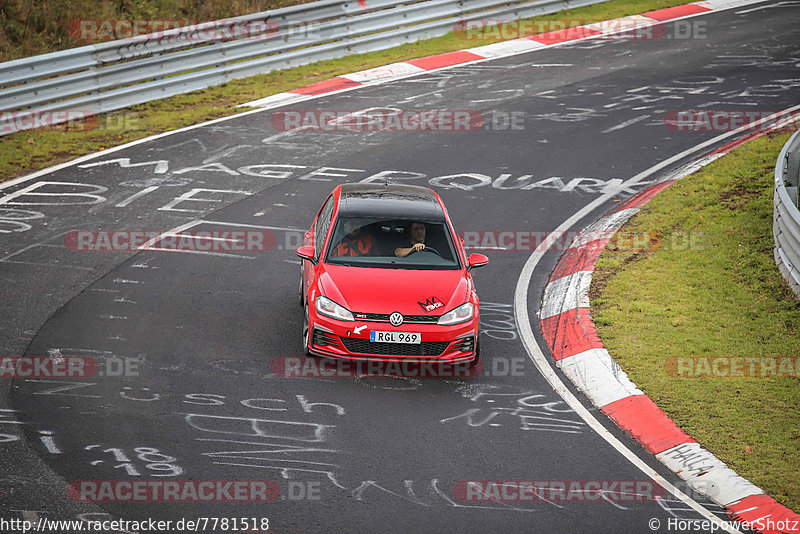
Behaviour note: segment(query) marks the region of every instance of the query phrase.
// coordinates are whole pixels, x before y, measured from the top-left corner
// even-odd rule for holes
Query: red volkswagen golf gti
[[[304,307],[303,343],[306,353],[325,357],[402,362],[478,362],[479,303],[470,269],[487,264],[488,258],[480,253],[467,256],[456,234],[440,197],[428,188],[402,185],[345,184],[335,188],[323,205],[297,254],[303,259],[299,298]]]

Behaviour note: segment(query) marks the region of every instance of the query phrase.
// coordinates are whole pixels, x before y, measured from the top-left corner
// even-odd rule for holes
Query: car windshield
[[[459,269],[461,265],[445,221],[438,221],[340,216],[337,220],[327,248],[326,260],[328,264],[369,267],[416,269]],[[424,247],[418,245],[414,248],[415,243],[422,243]]]

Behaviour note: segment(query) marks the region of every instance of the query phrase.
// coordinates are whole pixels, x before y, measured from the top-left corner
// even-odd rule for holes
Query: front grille
[[[418,315],[404,315],[404,323],[437,323],[440,316]],[[383,322],[389,322],[390,314],[360,313],[354,313],[355,318],[363,320]]]
[[[423,342],[419,344],[385,343],[380,343],[372,342],[367,339],[360,339],[341,337],[340,339],[349,352],[358,354],[388,356],[429,357],[440,356],[448,346],[448,342]]]

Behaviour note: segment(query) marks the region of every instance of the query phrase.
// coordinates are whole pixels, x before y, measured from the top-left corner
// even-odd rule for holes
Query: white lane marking
[[[238,227],[272,230],[291,231],[306,232],[307,230],[291,227],[283,227],[258,225],[243,223],[207,220],[203,219],[197,221],[197,225],[203,223],[213,225],[215,224],[220,225]]]
[[[250,256],[217,252],[194,250],[185,250],[170,248],[151,247],[143,250],[152,251],[173,252],[194,254],[201,255],[210,255],[212,256],[251,260],[256,258],[254,256]]]
[[[204,223],[240,227],[245,227],[265,229],[296,230],[292,229],[244,224],[245,223],[230,223],[198,219],[186,223],[161,234],[151,239],[137,249],[141,251],[156,251],[185,253],[242,259],[247,259],[251,260],[257,258],[254,256],[249,256],[241,254],[232,254],[228,253],[194,250],[188,250],[158,247],[154,245],[166,237],[172,237],[182,235],[182,232],[186,230]],[[237,241],[229,239],[208,237],[207,239],[223,241]],[[186,236],[191,238],[193,236]]]
[[[201,223],[201,220],[194,220],[178,226],[151,239],[139,247],[139,250],[150,250],[156,242],[162,240],[164,236],[173,236],[183,231],[193,227]]]
[[[612,132],[629,126],[646,119],[651,116],[647,113],[646,115],[642,115],[623,122],[617,125],[602,131],[603,134]]]
[[[527,260],[519,277],[514,296],[514,306],[515,316],[523,346],[534,364],[551,386],[577,414],[594,430],[614,448],[640,470],[704,517],[725,531],[734,534],[740,532],[720,520],[710,512],[655,472],[603,426],[594,416],[569,390],[557,374],[549,360],[543,353],[534,336],[528,311],[528,297],[531,278],[534,270],[546,251],[560,236],[593,211],[616,195],[613,193],[605,193],[576,212],[551,233],[537,248]],[[638,184],[651,175],[676,162],[732,136],[748,130],[745,126],[722,134],[673,156],[643,171],[624,182],[625,186]],[[758,128],[761,124],[780,116],[800,109],[800,104],[755,122],[752,127]]]
[[[191,239],[221,242],[226,242],[243,243],[245,239],[236,239],[216,237],[209,236],[193,235],[195,236],[189,235],[185,235],[185,234],[181,236],[186,238]]]
[[[119,203],[114,206],[116,207],[125,207],[135,200],[159,188],[159,186],[150,186],[136,193]]]

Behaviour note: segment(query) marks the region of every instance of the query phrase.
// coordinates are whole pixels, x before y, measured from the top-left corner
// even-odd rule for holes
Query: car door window
[[[330,224],[333,210],[333,196],[330,196],[323,207],[317,220],[316,224],[314,240],[315,252],[315,258],[319,259]]]

